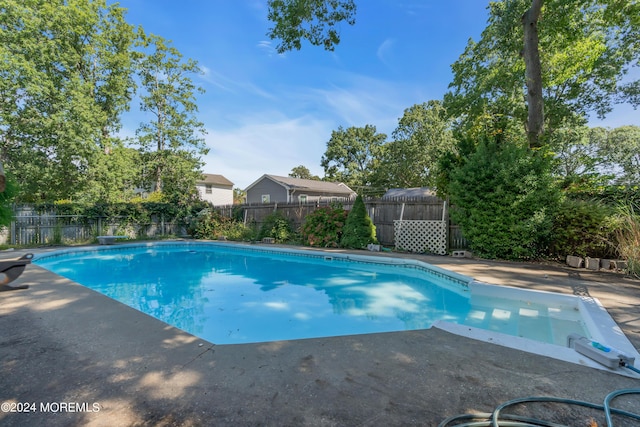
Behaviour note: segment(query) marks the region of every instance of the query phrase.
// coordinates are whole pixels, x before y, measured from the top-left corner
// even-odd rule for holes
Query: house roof
[[[232,182],[223,176],[218,174],[202,174],[203,178],[197,182],[199,183],[229,186],[233,186],[233,182]]]
[[[321,192],[334,195],[339,194],[346,196],[350,196],[356,193],[349,187],[343,183],[304,179],[279,176],[266,174],[247,187],[245,191],[247,191],[264,179],[269,179],[283,186],[288,190]]]
[[[407,198],[415,199],[436,197],[436,193],[431,189],[427,187],[417,187],[415,188],[393,188],[388,190],[382,197],[382,199]]]

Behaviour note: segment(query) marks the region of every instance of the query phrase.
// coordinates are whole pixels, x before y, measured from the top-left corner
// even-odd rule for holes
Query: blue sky
[[[204,173],[222,174],[242,190],[265,173],[286,176],[295,166],[304,165],[314,174],[322,177],[324,173],[320,163],[332,131],[340,127],[375,125],[378,131],[390,136],[405,108],[433,99],[442,99],[452,78],[450,66],[462,53],[469,38],[478,39],[486,25],[488,0],[449,0],[445,2],[422,0],[359,0],[355,26],[341,26],[341,42],[333,53],[304,43],[301,50],[280,55],[274,50],[277,42],[269,39],[266,34],[271,24],[267,19],[267,0],[121,0],[120,5],[128,9],[127,22],[142,26],[145,31],[169,39],[184,56],[197,61],[204,73],[192,79],[207,92],[198,96],[199,118],[207,128],[206,142],[211,151],[205,158]],[[625,107],[617,109],[604,123],[593,121],[593,125],[617,126],[640,123],[637,112]],[[124,119],[123,134],[134,134],[141,117],[132,115]]]

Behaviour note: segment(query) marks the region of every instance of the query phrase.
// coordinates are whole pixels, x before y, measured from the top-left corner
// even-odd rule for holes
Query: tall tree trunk
[[[532,0],[531,7],[525,12],[521,18],[524,31],[524,48],[522,53],[525,63],[526,71],[525,71],[527,90],[527,100],[528,108],[527,131],[528,139],[530,148],[536,148],[541,146],[540,141],[540,136],[543,130],[544,114],[544,104],[542,94],[542,83],[541,66],[539,54],[538,21],[541,11],[543,0]]]

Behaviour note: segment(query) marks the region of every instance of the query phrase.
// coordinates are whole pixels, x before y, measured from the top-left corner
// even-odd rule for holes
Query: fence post
[[[17,222],[13,221],[11,223],[11,228],[10,232],[11,236],[11,244],[14,245],[16,244],[16,223]]]
[[[450,221],[449,212],[447,208],[448,206],[447,200],[446,199],[443,203],[443,218],[442,218],[445,228],[446,237],[445,235],[446,247],[446,252],[449,253],[451,248],[450,241]]]

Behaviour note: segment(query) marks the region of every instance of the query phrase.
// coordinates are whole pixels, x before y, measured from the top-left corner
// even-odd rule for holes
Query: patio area
[[[341,426],[436,425],[451,415],[490,411],[507,400],[530,396],[553,396],[601,404],[606,395],[614,390],[640,387],[640,380],[457,336],[434,328],[416,331],[237,345],[214,345],[168,325],[32,264],[14,284],[29,284],[29,289],[0,293],[0,402],[35,410],[23,413],[0,411],[0,424],[8,426],[40,425],[57,426],[87,425],[91,426],[142,425],[179,426],[219,425],[248,426]],[[407,255],[491,283],[595,297],[600,300],[634,346],[640,349],[640,282],[618,274],[577,270],[555,265],[509,263],[435,256]],[[604,426],[604,416],[599,411],[553,404],[536,404],[515,410],[547,420],[574,425],[588,425],[591,419]],[[614,407],[638,413],[640,395],[616,398]],[[633,421],[615,416],[616,426],[639,425]],[[20,256],[24,251],[2,254],[6,258]]]

